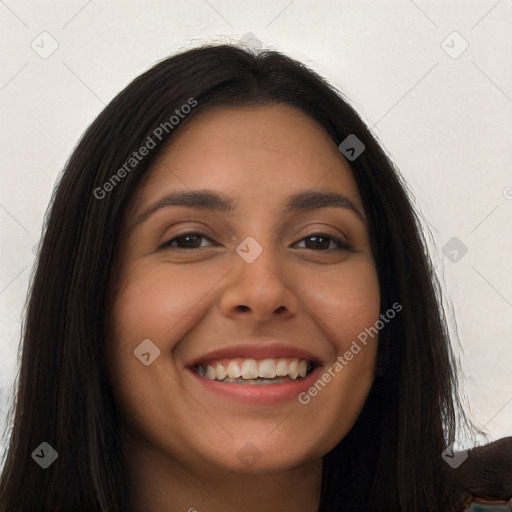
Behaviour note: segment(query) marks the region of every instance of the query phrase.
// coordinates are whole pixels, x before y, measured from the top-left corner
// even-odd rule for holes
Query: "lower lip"
[[[299,380],[276,384],[259,385],[249,384],[226,383],[206,378],[200,375],[193,369],[188,369],[192,374],[207,391],[218,396],[235,400],[242,403],[259,405],[271,405],[292,400],[297,400],[299,394],[306,391],[317,379],[318,374],[320,373],[321,367],[316,367],[313,371],[304,378]]]

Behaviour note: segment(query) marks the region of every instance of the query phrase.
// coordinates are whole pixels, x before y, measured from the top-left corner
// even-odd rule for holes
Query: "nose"
[[[228,275],[230,280],[221,300],[221,309],[225,315],[235,318],[244,315],[256,321],[265,321],[274,318],[284,319],[296,315],[299,307],[300,302],[293,288],[293,282],[286,282],[277,257],[271,250],[264,250],[262,254],[250,264],[237,256],[234,269]],[[288,281],[291,276],[287,272]]]

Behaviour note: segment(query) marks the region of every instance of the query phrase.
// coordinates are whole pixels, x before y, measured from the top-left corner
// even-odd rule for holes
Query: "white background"
[[[455,333],[455,318],[461,345],[454,343],[464,373],[463,382],[473,420],[489,432],[489,440],[512,434],[512,228],[512,65],[512,2],[508,0],[453,1],[399,0],[350,1],[272,0],[237,2],[230,0],[154,1],[32,1],[8,0],[0,2],[1,66],[0,72],[1,152],[0,225],[2,241],[0,276],[0,429],[4,426],[8,403],[12,395],[20,333],[20,321],[43,217],[57,176],[86,127],[121,89],[151,65],[175,52],[207,42],[236,42],[251,32],[266,47],[277,49],[301,60],[339,87],[371,128],[406,178],[425,223],[432,233],[432,254],[451,309],[451,328]],[[455,236],[469,249],[456,263],[442,253],[444,245]],[[42,58],[30,45],[50,51],[53,38],[59,46],[49,58]],[[470,45],[460,56],[465,44],[455,31]]]

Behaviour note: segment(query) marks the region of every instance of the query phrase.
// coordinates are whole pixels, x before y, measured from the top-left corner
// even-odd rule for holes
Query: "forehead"
[[[319,123],[298,109],[284,105],[248,107],[218,107],[200,114],[177,133],[156,161],[144,185],[139,197],[142,202],[149,201],[169,189],[221,189],[234,196],[245,195],[271,200],[292,191],[316,188],[329,189],[347,194],[355,203],[360,203],[358,191],[350,167],[331,138]]]

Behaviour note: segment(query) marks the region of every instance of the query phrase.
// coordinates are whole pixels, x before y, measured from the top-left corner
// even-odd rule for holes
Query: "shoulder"
[[[466,459],[457,467],[450,470],[454,489],[461,504],[461,510],[474,511],[512,511],[512,437],[506,437],[491,443],[468,450]]]

